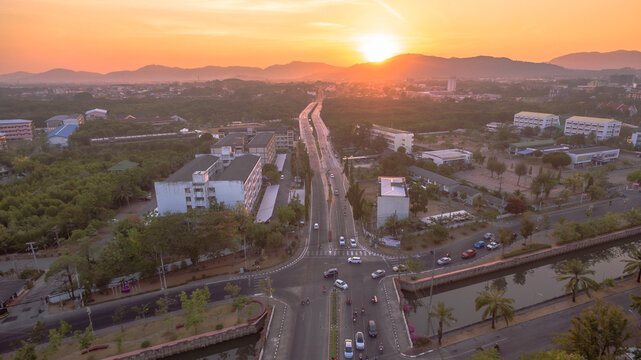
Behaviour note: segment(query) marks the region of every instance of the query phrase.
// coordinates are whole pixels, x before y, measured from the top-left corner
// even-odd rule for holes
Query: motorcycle
[[[382,353],[383,353],[383,346],[382,341],[379,346],[379,352]]]
[[[375,296],[373,296],[370,301],[372,304],[376,304],[378,301],[377,297]]]
[[[305,300],[301,300],[301,305],[304,306],[305,304]]]
[[[361,314],[364,314],[365,313],[365,309],[363,306],[361,309]]]
[[[308,306],[310,304],[310,300],[311,299],[307,298],[306,303]]]
[[[349,298],[346,299],[346,304],[349,305],[351,305],[351,299]]]

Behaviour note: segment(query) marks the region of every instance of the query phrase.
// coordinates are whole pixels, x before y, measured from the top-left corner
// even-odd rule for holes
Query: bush
[[[147,348],[151,346],[149,345],[151,345],[149,340],[146,340],[141,343],[141,348]]]
[[[520,249],[519,249],[503,254],[502,257],[504,259],[512,257],[517,256],[547,248],[551,248],[551,245],[545,244],[533,243],[527,245]]]
[[[430,342],[429,338],[422,336],[420,336],[413,340],[413,342],[414,346],[421,347],[426,346],[430,344]]]
[[[221,330],[223,329],[223,325],[224,324],[220,323],[216,325],[215,328],[217,330]]]
[[[604,287],[612,287],[616,286],[616,280],[612,278],[607,278],[603,279],[602,283]]]

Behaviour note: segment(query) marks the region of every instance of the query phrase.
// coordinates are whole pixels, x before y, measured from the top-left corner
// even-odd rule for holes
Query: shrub
[[[220,323],[216,325],[215,328],[217,330],[221,330],[223,329],[223,325],[224,324]]]
[[[612,287],[616,286],[616,280],[612,278],[604,278],[602,282],[603,286],[608,287]]]
[[[192,281],[196,281],[196,276],[194,275],[192,275]]]
[[[430,344],[430,342],[429,338],[422,336],[420,336],[413,340],[413,342],[414,346],[421,347],[426,346]]]
[[[537,251],[543,249],[550,248],[551,246],[552,245],[536,243],[532,243],[527,245],[520,249],[515,250],[504,254],[501,257],[505,259],[508,258],[525,254],[531,252]]]
[[[141,348],[146,348],[150,346],[151,345],[149,340],[146,340],[141,343]]]
[[[208,276],[206,274],[202,274],[201,277],[203,279],[204,279]]]

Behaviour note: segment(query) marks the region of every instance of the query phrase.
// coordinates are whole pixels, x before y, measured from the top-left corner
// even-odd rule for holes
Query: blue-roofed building
[[[53,145],[59,145],[63,147],[68,146],[68,139],[71,134],[77,129],[77,125],[68,124],[64,125],[58,127],[52,131],[48,135],[48,142]]]

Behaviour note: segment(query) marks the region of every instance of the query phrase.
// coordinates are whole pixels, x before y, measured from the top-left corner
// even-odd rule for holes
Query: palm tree
[[[634,248],[629,252],[630,259],[623,260],[626,264],[624,268],[624,273],[630,273],[637,272],[637,283],[641,282],[641,248]]]
[[[480,292],[478,297],[475,300],[475,306],[477,311],[484,307],[486,308],[481,316],[484,321],[490,315],[492,319],[492,329],[495,329],[495,324],[497,317],[504,317],[507,326],[514,316],[514,308],[511,303],[514,303],[514,299],[505,297],[504,298],[505,290],[499,289],[493,286],[488,289]]]
[[[630,306],[633,310],[637,311],[638,314],[641,315],[641,295],[637,295],[631,294],[631,300],[632,302]]]
[[[457,319],[453,317],[452,312],[455,308],[447,307],[445,306],[444,302],[438,302],[438,304],[433,307],[433,311],[429,313],[429,316],[437,318],[439,323],[438,334],[438,342],[440,347],[442,342],[443,330],[444,325],[448,326],[448,327],[452,325],[452,323],[457,321]]]
[[[571,259],[563,262],[558,265],[557,272],[561,275],[557,276],[557,280],[562,281],[568,280],[567,284],[565,285],[566,293],[572,292],[572,301],[576,303],[576,293],[584,290],[590,298],[589,289],[598,290],[600,286],[596,281],[588,277],[587,275],[594,275],[595,271],[589,269],[589,264],[578,259]]]

